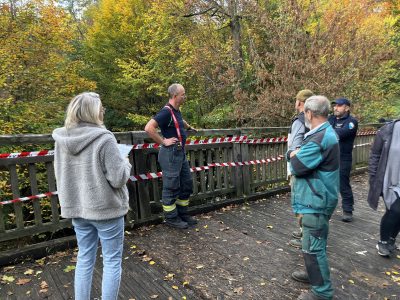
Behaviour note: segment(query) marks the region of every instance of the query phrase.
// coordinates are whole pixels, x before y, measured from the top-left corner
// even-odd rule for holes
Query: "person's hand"
[[[168,138],[163,139],[163,145],[168,147],[169,146],[176,144],[178,142],[178,138],[174,137],[170,138],[166,139]]]
[[[297,149],[293,151],[290,153],[290,158],[294,157],[300,150],[301,149]]]

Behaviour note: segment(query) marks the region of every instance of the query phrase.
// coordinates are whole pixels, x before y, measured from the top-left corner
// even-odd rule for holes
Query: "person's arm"
[[[117,142],[114,137],[110,135],[107,139],[103,145],[100,150],[100,158],[102,162],[102,166],[105,176],[107,180],[113,188],[122,188],[126,184],[128,180],[130,175],[131,165],[128,160],[122,157],[118,149]]]
[[[146,133],[153,139],[153,141],[157,143],[165,146],[170,146],[178,142],[178,138],[174,137],[170,138],[164,138],[157,132],[158,125],[157,121],[153,119],[152,119],[146,124],[145,129]]]
[[[356,120],[352,120],[351,122],[347,123],[341,128],[334,128],[340,140],[343,140],[349,137],[352,137],[356,135],[358,127],[358,123]],[[354,125],[354,127],[352,128],[350,128],[349,124],[352,122]]]
[[[286,154],[287,161],[288,160],[290,160],[292,151],[294,151],[297,149],[299,149],[303,141],[305,132],[305,127],[303,123],[299,120],[298,119],[293,122],[293,123],[291,127],[290,141],[288,141],[288,145],[290,145]]]
[[[293,175],[300,176],[306,175],[312,173],[316,167],[320,164],[323,158],[321,151],[321,145],[315,142],[309,142],[305,144],[298,150],[293,151],[290,156],[290,160],[291,172]]]
[[[369,160],[368,165],[369,181],[370,185],[374,183],[377,170],[381,156],[384,144],[384,141],[382,137],[382,131],[378,131],[373,144],[371,148]]]

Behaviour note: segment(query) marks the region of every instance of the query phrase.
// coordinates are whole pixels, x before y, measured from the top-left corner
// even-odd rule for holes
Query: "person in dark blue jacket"
[[[352,154],[354,142],[357,132],[358,126],[358,122],[354,117],[350,115],[350,108],[351,104],[349,100],[345,98],[339,98],[332,102],[334,111],[334,115],[330,116],[329,121],[332,126],[335,130],[339,138],[340,152],[340,191],[342,199],[342,206],[343,214],[342,221],[346,222],[350,222],[353,220],[354,202],[354,198],[350,182],[350,174],[352,166]]]
[[[302,216],[302,250],[307,272],[301,271],[292,272],[292,278],[299,281],[309,281],[311,285],[311,291],[302,293],[298,298],[303,300],[312,299],[332,299],[334,291],[331,282],[326,250],[327,241],[329,230],[329,220],[335,209],[338,202],[339,184],[339,143],[336,133],[328,121],[328,116],[330,104],[328,99],[324,96],[312,96],[306,100],[304,108],[306,125],[310,130],[304,137],[300,149],[287,151],[287,156],[290,160],[290,169],[293,176],[291,199],[293,212]]]

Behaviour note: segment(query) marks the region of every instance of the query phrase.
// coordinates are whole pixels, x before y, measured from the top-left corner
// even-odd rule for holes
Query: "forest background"
[[[287,126],[294,113],[294,98],[298,90],[307,88],[332,100],[337,97],[346,97],[352,101],[352,111],[362,123],[375,122],[380,118],[394,118],[400,116],[400,23],[399,19],[400,1],[334,0],[82,0],[7,0],[0,0],[0,134],[35,133],[48,133],[63,123],[65,109],[72,96],[84,91],[95,91],[99,93],[106,108],[105,123],[111,131],[143,130],[145,123],[168,101],[167,86],[177,81],[185,86],[188,98],[182,109],[185,118],[198,128],[223,128],[245,126]]]

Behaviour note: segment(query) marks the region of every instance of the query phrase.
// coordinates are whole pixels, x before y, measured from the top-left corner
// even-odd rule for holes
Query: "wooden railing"
[[[194,193],[191,198],[190,205],[192,210],[201,211],[214,209],[222,206],[268,195],[275,191],[288,190],[286,175],[286,161],[282,159],[271,162],[229,167],[217,166],[204,170],[193,172]],[[47,197],[9,204],[0,205],[0,242],[47,232],[54,232],[61,229],[71,227],[70,220],[61,218],[57,194]],[[0,201],[4,201],[43,193],[57,191],[53,165],[53,156],[44,156],[9,158],[0,158],[0,182],[8,182],[0,191]],[[270,143],[240,143],[230,142],[190,145],[186,146],[187,154],[191,167],[200,167],[215,163],[244,162],[278,157],[286,152],[286,141]],[[160,202],[162,185],[161,177],[155,179],[132,181],[128,182],[130,211],[127,216],[127,225],[139,224],[159,219],[162,211]],[[287,134],[288,127],[278,127],[276,128],[247,128],[212,130],[201,130],[191,139],[220,136],[246,136],[250,138],[281,137]],[[46,145],[47,149],[53,149],[53,141],[50,135],[15,135],[11,136],[0,136],[0,146],[15,146],[29,151],[40,150]],[[147,174],[161,171],[157,162],[158,149],[134,149],[129,156],[133,166],[131,175]],[[371,133],[366,135],[357,136],[353,155],[355,168],[366,164],[370,147],[375,134]],[[114,133],[118,141],[125,144],[143,144],[148,138],[145,132]],[[370,124],[361,127],[359,131],[372,130],[377,125]]]

